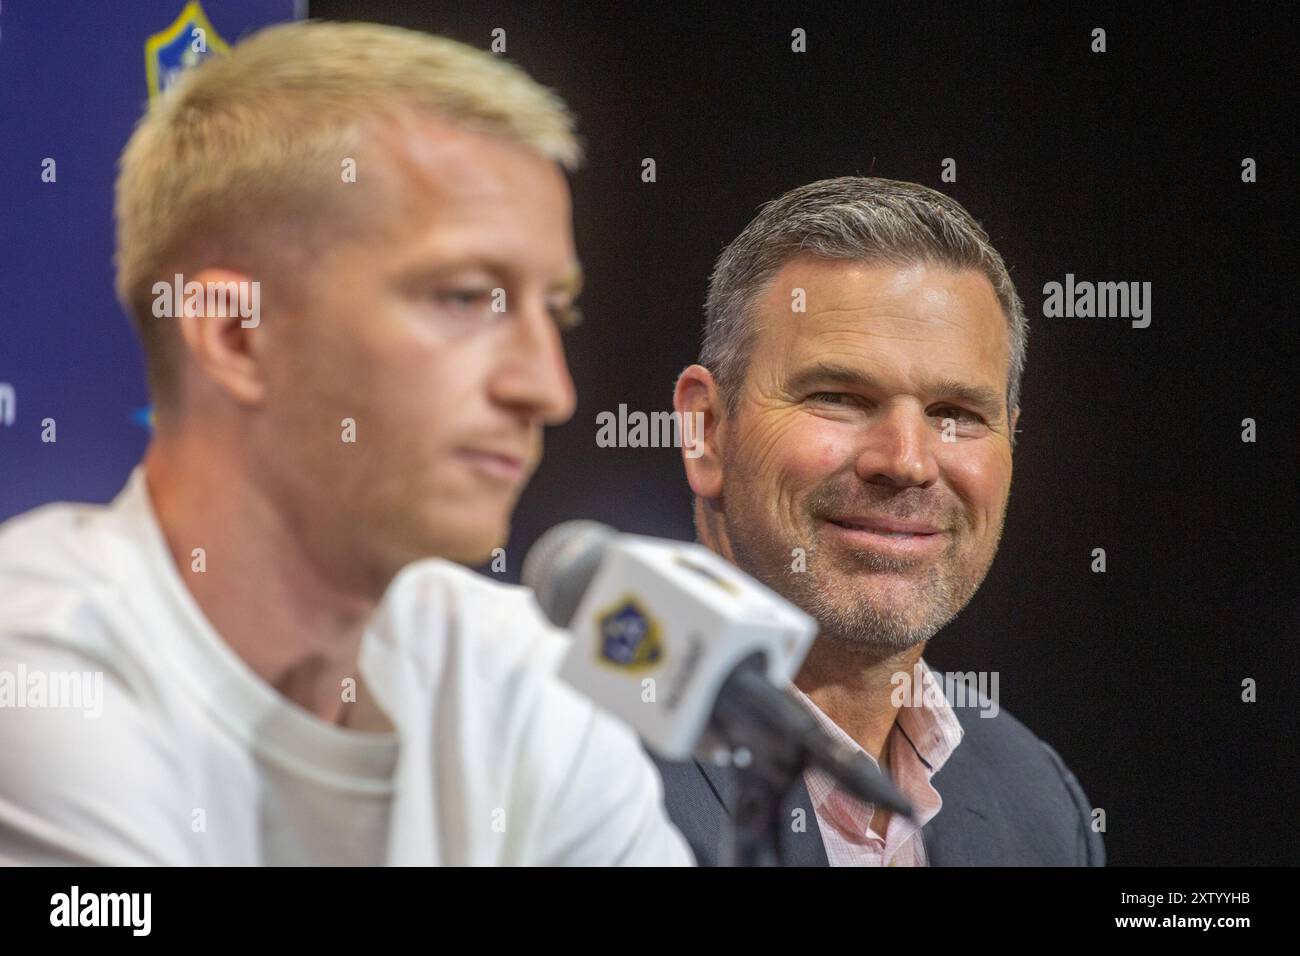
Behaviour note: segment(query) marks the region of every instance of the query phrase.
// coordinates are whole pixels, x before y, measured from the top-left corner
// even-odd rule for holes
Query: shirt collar
[[[898,761],[906,748],[918,758],[925,769],[927,779],[940,770],[964,737],[964,730],[944,692],[943,681],[919,658],[909,680],[904,680],[901,673],[895,676],[895,693],[901,700],[892,734],[892,761]],[[809,696],[792,684],[791,691],[806,706],[828,734],[854,751],[862,754],[878,768],[878,762],[815,704]],[[820,786],[817,793],[809,792],[816,809],[830,794]]]

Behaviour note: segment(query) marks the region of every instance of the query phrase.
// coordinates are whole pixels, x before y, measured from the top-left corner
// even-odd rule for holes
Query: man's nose
[[[861,479],[871,483],[897,487],[928,486],[938,480],[938,467],[933,444],[939,437],[932,422],[919,405],[912,403],[902,403],[889,407],[869,425],[866,443],[856,462],[856,472]]]
[[[511,334],[493,383],[497,400],[547,424],[560,424],[572,417],[576,408],[576,390],[569,372],[558,325],[543,303],[533,303],[524,307],[510,324]]]

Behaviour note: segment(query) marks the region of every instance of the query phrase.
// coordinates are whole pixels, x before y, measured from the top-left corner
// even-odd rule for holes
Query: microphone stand
[[[737,772],[738,794],[731,828],[721,861],[724,866],[758,867],[783,865],[782,827],[788,824],[782,818],[781,810],[785,797],[795,786],[803,770],[803,762],[793,755],[787,760],[758,760],[746,747],[733,749],[733,764]]]
[[[724,685],[713,715],[712,728],[730,748],[738,786],[738,794],[731,829],[720,860],[724,866],[781,866],[783,853],[782,829],[789,823],[782,819],[781,809],[785,797],[796,785],[811,757],[801,737],[787,733],[786,728],[767,719],[770,715],[744,704],[755,697],[742,693],[728,693]],[[756,655],[741,663],[728,679],[727,684],[750,685],[761,693],[768,690],[762,655]]]
[[[912,806],[867,759],[825,736],[819,729],[815,718],[799,703],[767,681],[762,654],[756,654],[741,662],[722,685],[709,728],[731,749],[739,790],[732,830],[723,855],[729,865],[748,866],[781,865],[784,821],[781,812],[785,796],[794,788],[806,767],[814,763],[830,772],[839,785],[863,802],[881,805],[910,818],[914,816]]]

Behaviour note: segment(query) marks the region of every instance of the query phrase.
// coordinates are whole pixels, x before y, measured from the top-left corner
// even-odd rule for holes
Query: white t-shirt
[[[185,588],[156,522],[140,468],[110,506],[54,504],[0,525],[0,862],[50,864],[690,865],[693,857],[663,810],[661,782],[630,730],[561,683],[554,673],[568,638],[544,620],[528,590],[497,583],[441,560],[412,564],[393,582],[363,640],[360,673],[397,731],[373,734],[327,723],[287,700],[253,673],[215,631]]]

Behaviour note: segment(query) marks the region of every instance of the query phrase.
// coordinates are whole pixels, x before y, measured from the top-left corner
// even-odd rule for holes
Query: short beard
[[[793,600],[821,623],[820,637],[843,648],[868,648],[886,655],[892,655],[927,642],[952,620],[973,594],[973,588],[964,596],[960,594],[950,575],[944,574],[940,564],[925,569],[916,604],[927,609],[919,622],[893,606],[880,607],[866,596],[850,598],[825,575],[808,572],[790,575],[788,599]],[[891,569],[877,567],[883,556],[859,554],[861,564],[877,572]],[[808,555],[810,565],[819,558],[814,548]]]
[[[880,606],[864,593],[852,595],[836,580],[840,575],[826,572],[830,567],[856,579],[862,573],[904,572],[917,567],[911,560],[866,552],[854,552],[836,559],[825,556],[810,538],[804,549],[804,571],[793,571],[793,543],[773,538],[764,522],[743,514],[717,514],[737,565],[816,619],[820,626],[818,639],[871,658],[883,659],[929,641],[967,605],[988,573],[1002,530],[1000,526],[987,559],[976,566],[961,564],[955,539],[941,559],[914,572],[921,576],[912,578],[917,596],[911,607],[924,609],[920,619],[895,606]],[[730,495],[731,503],[748,500],[749,495]],[[809,514],[822,514],[814,501]]]

